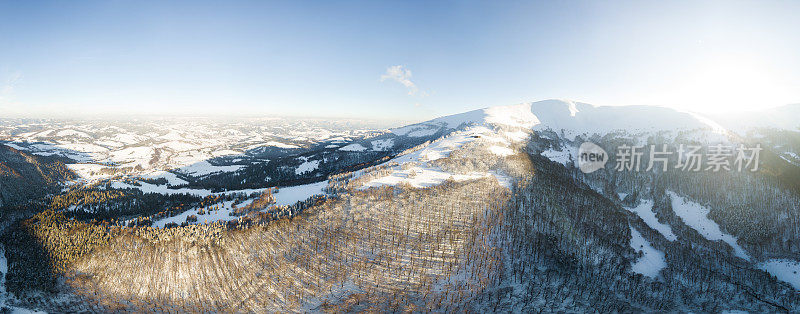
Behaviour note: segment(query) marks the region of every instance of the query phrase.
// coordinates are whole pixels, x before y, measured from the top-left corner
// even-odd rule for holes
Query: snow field
[[[234,211],[232,205],[234,201],[226,201],[213,206],[218,206],[218,210],[206,210],[206,215],[198,215],[199,208],[191,209],[172,217],[168,217],[160,219],[154,222],[155,227],[162,228],[167,224],[171,222],[179,224],[185,222],[187,217],[191,215],[197,215],[198,221],[194,224],[212,223],[218,221],[228,221],[240,218],[229,214]],[[292,205],[300,201],[306,200],[312,196],[326,194],[322,191],[327,185],[327,181],[324,181],[316,183],[280,188],[272,195],[275,199],[275,206],[283,206]],[[262,189],[256,189],[254,190],[244,190],[223,192],[217,194],[236,193],[242,192],[249,193],[264,191]],[[251,203],[254,199],[247,199],[236,206],[241,208]]]
[[[359,152],[361,151],[365,151],[367,148],[362,145],[358,143],[353,143],[340,148],[339,149],[339,150],[346,151],[355,151]]]
[[[652,200],[641,200],[639,206],[633,208],[625,207],[628,210],[635,213],[650,227],[656,230],[664,236],[667,240],[672,241],[676,240],[677,236],[673,233],[671,227],[666,224],[660,223],[652,210],[653,204]]]
[[[459,181],[472,180],[490,176],[494,176],[502,186],[510,187],[510,178],[496,171],[484,172],[475,172],[463,174],[456,174],[447,172],[437,167],[431,166],[428,162],[448,157],[451,152],[460,148],[467,143],[480,139],[489,143],[504,143],[508,145],[508,141],[492,130],[484,126],[474,126],[461,131],[455,132],[443,138],[437,140],[416,151],[398,156],[390,161],[399,163],[391,168],[391,174],[368,181],[360,189],[366,189],[371,187],[390,186],[406,183],[414,187],[421,188],[436,186],[449,179]],[[501,157],[510,155],[515,152],[507,146],[492,145],[487,149],[493,154]]]
[[[176,170],[182,173],[193,176],[198,177],[204,176],[216,173],[225,172],[232,172],[237,171],[243,168],[243,165],[239,165],[217,166],[211,164],[207,161],[203,161],[187,166],[186,166]]]
[[[652,246],[632,225],[630,228],[632,237],[630,243],[631,248],[638,252],[642,252],[642,256],[632,263],[632,271],[652,278],[656,278],[661,270],[667,266],[664,253],[652,247]]]
[[[320,163],[320,160],[314,160],[312,161],[306,161],[304,162],[295,169],[295,174],[300,175],[306,173],[311,172],[317,169]]]
[[[800,262],[786,259],[773,259],[759,264],[758,268],[763,270],[774,276],[779,280],[788,283],[800,292]]]
[[[720,229],[717,223],[707,217],[710,210],[702,205],[693,202],[682,197],[671,191],[667,191],[672,200],[672,207],[675,213],[682,219],[684,223],[697,231],[705,238],[712,241],[722,240],[731,246],[734,250],[735,255],[749,261],[750,257],[742,247],[738,245],[736,237],[725,233]]]

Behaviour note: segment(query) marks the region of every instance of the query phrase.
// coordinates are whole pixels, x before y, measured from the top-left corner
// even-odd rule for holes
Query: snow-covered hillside
[[[202,118],[154,118],[118,121],[114,120],[46,120],[0,119],[0,142],[13,148],[42,156],[63,156],[79,162],[70,166],[85,182],[93,182],[113,177],[120,174],[157,179],[161,177],[171,181],[174,174],[159,175],[169,171],[191,177],[198,177],[239,170],[250,163],[262,163],[267,160],[261,155],[288,155],[298,151],[332,143],[347,144],[354,139],[363,138],[385,128],[389,123],[344,119],[309,119],[247,118],[226,120]],[[385,150],[391,148],[391,142],[375,142],[375,150]],[[221,158],[227,162],[222,165],[208,161]]]
[[[160,119],[129,121],[0,120],[0,139],[11,147],[44,156],[57,155],[68,157],[81,163],[71,167],[87,182],[107,179],[122,170],[128,174],[157,178],[153,173],[167,170],[187,176],[197,177],[240,170],[251,162],[262,163],[267,159],[249,160],[254,156],[285,156],[316,147],[355,153],[384,152],[390,154],[405,144],[437,139],[453,131],[475,126],[504,129],[505,136],[519,140],[527,138],[531,131],[551,130],[569,140],[579,135],[605,134],[616,130],[632,134],[660,131],[705,130],[693,136],[705,140],[726,132],[720,125],[731,126],[726,117],[718,117],[725,123],[717,123],[705,117],[662,107],[640,106],[598,106],[566,100],[546,100],[536,102],[490,107],[442,117],[419,123],[392,129],[385,134],[376,123],[356,123],[352,120],[276,119],[249,119],[230,121],[206,119]],[[789,106],[763,113],[765,118],[788,122],[774,124],[779,127],[794,125],[790,117],[800,106]],[[568,148],[562,151],[549,151],[542,153],[560,163],[567,163],[574,152]],[[776,147],[778,155],[790,162],[797,163],[795,150]],[[492,151],[500,156],[513,153],[502,147],[495,147]],[[298,172],[311,174],[312,164],[308,164]],[[215,158],[225,158],[226,164],[208,163]]]
[[[511,155],[516,152],[510,147],[511,141],[507,138],[493,130],[483,126],[471,126],[463,130],[452,133],[429,144],[424,144],[414,151],[399,156],[389,161],[398,165],[389,168],[389,173],[370,180],[365,184],[364,188],[405,183],[415,187],[428,187],[437,185],[449,179],[457,181],[470,180],[490,176],[494,176],[500,184],[508,187],[509,180],[503,175],[495,171],[472,171],[465,173],[455,173],[446,171],[432,164],[433,162],[449,156],[452,152],[461,148],[469,143],[477,142],[486,143],[487,145],[474,148],[471,154],[478,154],[481,149],[488,156],[499,158]]]
[[[336,172],[336,161],[344,154],[352,162],[342,166],[349,167],[356,163],[368,163],[383,157],[392,157],[405,150],[430,141],[435,142],[416,153],[392,159],[401,163],[413,162],[389,176],[370,182],[367,186],[385,185],[406,182],[414,186],[431,186],[448,178],[465,179],[498,174],[480,173],[448,173],[426,163],[448,154],[462,145],[481,137],[483,141],[498,139],[481,150],[490,152],[493,158],[503,158],[514,155],[520,150],[509,143],[521,143],[530,139],[532,134],[558,141],[572,141],[577,136],[605,135],[613,131],[635,136],[642,140],[655,133],[669,133],[675,136],[681,130],[683,138],[699,141],[726,141],[727,133],[719,124],[705,117],[662,107],[636,106],[598,106],[566,100],[547,100],[535,102],[491,107],[442,117],[411,125],[382,131],[373,124],[357,124],[350,120],[337,121],[262,119],[229,121],[181,119],[163,119],[135,121],[34,121],[0,120],[0,137],[11,147],[40,155],[61,155],[81,162],[68,166],[80,176],[83,183],[91,183],[112,178],[118,181],[126,177],[135,177],[157,181],[160,186],[149,190],[167,192],[167,185],[185,185],[203,177],[242,172],[253,166],[258,166],[247,175],[229,179],[241,183],[266,182],[274,178],[293,179],[285,174],[268,173],[262,165],[271,164],[271,171],[284,169],[295,178],[324,177],[327,173]],[[557,147],[544,147],[541,155],[565,165],[576,162],[577,147],[574,142],[563,142]],[[789,163],[798,163],[796,149],[776,144],[774,150]],[[259,171],[265,175],[253,177]]]
[[[710,129],[719,132],[724,131],[720,125],[710,120],[697,115],[668,108],[648,106],[598,106],[566,100],[546,100],[536,102],[492,107],[443,117],[417,124],[390,130],[397,135],[414,136],[418,134],[433,134],[440,129],[454,129],[462,126],[479,124],[538,130],[549,129],[559,132],[563,130],[570,137],[583,134],[603,134],[619,130],[631,133],[668,130]]]
[[[796,230],[797,197],[766,174],[745,172],[735,176],[694,176],[654,171],[601,171],[585,174],[574,167],[580,142],[649,144],[654,142],[695,143],[738,140],[715,122],[693,114],[657,107],[601,107],[570,101],[552,100],[480,109],[389,130],[315,127],[303,121],[290,127],[277,122],[272,127],[188,122],[180,125],[150,124],[142,129],[130,124],[85,127],[73,122],[53,127],[20,124],[0,130],[13,147],[43,155],[75,156],[80,162],[67,165],[83,180],[52,193],[51,211],[32,220],[48,249],[84,245],[83,234],[67,228],[94,228],[98,234],[118,230],[94,248],[66,267],[82,279],[73,282],[86,299],[121,306],[115,296],[141,303],[132,309],[147,309],[164,299],[181,301],[179,310],[203,303],[212,311],[316,311],[345,312],[389,308],[373,306],[382,302],[408,302],[407,312],[424,308],[447,312],[566,312],[590,310],[605,312],[720,312],[731,309],[765,312],[800,309]],[[10,287],[19,287],[33,271],[22,245],[12,241]],[[792,168],[796,147],[789,141],[764,146],[782,152],[772,159]],[[114,226],[98,225],[88,219],[114,219]],[[27,230],[16,228],[15,240]],[[39,300],[26,294],[21,300]]]

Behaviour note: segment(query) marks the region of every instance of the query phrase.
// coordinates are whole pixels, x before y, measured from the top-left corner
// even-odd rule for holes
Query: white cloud
[[[18,83],[21,80],[22,76],[20,72],[14,72],[9,75],[6,75],[6,78],[0,81],[0,108],[4,113],[9,114],[13,111],[18,111],[19,104],[18,104],[13,101],[14,91],[15,87]]]
[[[4,81],[0,87],[0,100],[6,100],[10,98],[14,90],[15,85],[19,82],[22,76],[20,72],[14,72],[7,76],[7,77]]]
[[[419,89],[414,82],[411,81],[412,73],[409,69],[406,68],[402,65],[395,65],[387,68],[385,73],[381,76],[380,81],[392,80],[397,82],[405,86],[408,90],[408,95],[416,95],[419,91]],[[419,94],[423,96],[427,95],[424,91]]]

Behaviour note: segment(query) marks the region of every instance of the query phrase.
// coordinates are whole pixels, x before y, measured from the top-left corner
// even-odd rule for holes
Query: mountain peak
[[[699,129],[711,129],[722,133],[722,129],[716,123],[693,114],[669,108],[652,106],[598,106],[564,99],[549,99],[540,101],[508,105],[495,106],[442,117],[405,127],[392,130],[394,134],[403,135],[409,133],[418,135],[420,130],[427,130],[421,134],[433,134],[440,128],[455,129],[467,125],[486,125],[512,127],[536,130],[549,129],[558,131],[565,130],[572,134],[603,134],[618,130],[639,132],[644,131],[661,131]]]

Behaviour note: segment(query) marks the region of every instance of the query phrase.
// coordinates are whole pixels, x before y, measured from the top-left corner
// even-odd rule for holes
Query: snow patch
[[[109,156],[111,161],[118,163],[137,162],[143,163],[143,165],[148,165],[151,158],[154,153],[153,148],[149,147],[132,147],[120,150],[111,152]]]
[[[197,222],[193,222],[193,224],[200,224],[211,223],[219,221],[229,221],[238,219],[239,217],[230,215],[233,211],[232,205],[234,201],[226,201],[219,204],[213,204],[212,206],[218,206],[216,211],[208,208],[205,209],[206,214],[200,215],[198,213],[201,208],[197,208],[185,211],[177,215],[160,219],[154,222],[153,227],[162,228],[171,223],[175,223],[179,225],[186,221],[187,217],[193,215],[197,216]],[[243,207],[248,205],[254,200],[250,199],[238,204],[237,207]]]
[[[386,176],[374,179],[364,184],[361,189],[373,187],[406,183],[418,188],[435,186],[449,179],[460,181],[482,178],[494,175],[502,186],[511,187],[511,179],[497,172],[477,172],[465,174],[453,174],[429,165],[428,162],[448,157],[451,152],[461,147],[465,144],[480,138],[489,138],[496,135],[494,131],[482,126],[475,126],[468,129],[452,133],[446,137],[439,139],[416,151],[398,156],[391,160],[401,165],[392,168],[392,173]],[[402,164],[415,163],[413,167],[403,167]]]
[[[497,146],[496,145],[489,147],[489,149],[493,154],[500,156],[506,156],[513,155],[514,151],[511,149],[507,147]]]
[[[239,165],[217,166],[211,164],[207,161],[203,161],[187,166],[178,169],[179,172],[197,177],[204,176],[215,173],[226,172],[232,172],[237,171],[245,167],[243,165]]]
[[[323,182],[287,187],[283,187],[279,188],[278,192],[273,194],[277,205],[291,205],[309,198],[315,195],[323,195],[326,193],[322,190],[327,187],[328,181],[321,181]]]
[[[389,150],[394,146],[394,142],[393,139],[383,139],[381,140],[375,140],[371,141],[373,151],[385,151]]]
[[[420,130],[416,130],[405,134],[409,137],[422,137],[434,135],[435,133],[439,131],[439,129],[424,129]]]
[[[662,234],[667,240],[672,241],[676,240],[677,236],[673,233],[670,226],[666,224],[660,223],[652,210],[653,205],[653,201],[649,200],[642,200],[638,206],[633,208],[625,207],[628,210],[637,214],[648,226]],[[621,199],[625,197],[621,195]]]
[[[117,189],[137,189],[145,193],[154,193],[167,195],[180,194],[189,194],[197,196],[204,197],[212,194],[209,190],[201,189],[192,189],[188,188],[172,189],[169,188],[165,185],[157,185],[151,184],[144,182],[137,182],[138,186],[129,183],[114,181],[116,182],[111,182],[111,187]]]
[[[415,129],[416,126],[406,126],[404,127],[403,127],[392,129],[389,131],[393,134],[399,136],[403,136]]]
[[[182,134],[175,130],[171,130],[171,131],[164,135],[158,137],[158,138],[167,140],[171,140],[175,141],[179,140],[184,139],[184,136]]]
[[[88,154],[97,153],[105,153],[109,151],[109,149],[105,147],[93,144],[83,143],[62,143],[51,148],[59,148],[65,150],[71,150],[76,152]]]
[[[207,214],[202,215],[198,215],[200,208],[196,208],[185,211],[177,215],[160,219],[154,222],[155,227],[163,228],[167,224],[171,222],[178,224],[185,222],[187,217],[191,215],[197,215],[198,219],[197,223],[212,223],[218,221],[228,221],[240,218],[229,214],[233,212],[233,201],[226,201],[212,206],[217,206],[217,210],[213,210],[205,209]],[[324,189],[327,185],[327,181],[315,183],[288,187],[282,187],[275,191],[273,195],[275,202],[274,206],[282,206],[293,205],[299,201],[303,201],[315,195],[325,195]],[[244,193],[249,194],[257,192],[261,192],[265,189],[255,189],[237,190],[215,193],[205,190],[181,189],[169,189],[140,182],[142,186],[138,187],[119,182],[112,182],[113,188],[137,188],[146,193],[150,192],[166,194],[183,193],[193,194],[198,196],[219,195],[238,193]],[[249,204],[254,200],[248,199],[237,205],[237,207],[242,207]]]
[[[130,145],[131,144],[135,144],[145,140],[147,138],[145,137],[133,134],[121,133],[123,134],[117,134],[113,137],[110,139],[117,142],[119,142]]]
[[[306,161],[300,165],[295,169],[295,174],[300,175],[306,173],[311,172],[317,169],[321,161],[317,160],[312,160],[314,161]]]
[[[758,268],[763,270],[774,276],[779,280],[788,283],[793,286],[796,290],[800,290],[800,262],[783,259],[773,259],[759,264]]]
[[[507,175],[500,171],[493,171],[495,170],[489,172],[493,175],[494,175],[498,182],[498,184],[509,189],[512,189],[513,187],[512,185],[513,181],[511,177]]]
[[[389,185],[391,186],[403,183],[407,183],[414,187],[420,188],[438,185],[448,179],[452,179],[456,181],[462,181],[482,178],[491,175],[487,173],[453,174],[436,169],[427,167],[413,167],[405,170],[401,170],[397,169],[390,175],[375,179],[365,184],[362,189],[373,187]]]
[[[27,150],[26,148],[10,142],[3,142],[3,145],[5,145],[14,149],[21,151],[25,151]]]
[[[675,213],[682,219],[684,223],[697,231],[705,238],[712,241],[721,240],[727,243],[734,249],[735,255],[749,261],[750,257],[742,247],[737,244],[737,238],[731,235],[722,232],[717,223],[707,217],[710,210],[702,205],[693,202],[682,197],[671,191],[667,191],[672,200],[672,207]]]
[[[155,172],[145,175],[144,178],[151,179],[158,179],[163,178],[167,180],[167,184],[175,186],[179,185],[188,184],[188,182],[184,180],[179,178],[176,174],[166,171],[155,171]]]
[[[94,182],[111,177],[113,175],[109,172],[103,172],[104,169],[110,169],[109,167],[99,164],[79,163],[77,164],[66,164],[67,167],[75,173],[83,180],[86,182]]]
[[[530,134],[522,131],[516,131],[510,132],[512,131],[507,131],[504,135],[514,142],[518,142],[523,141],[529,138]]]
[[[799,157],[796,153],[789,151],[779,154],[779,157],[788,162],[796,165],[800,163],[800,155]]]
[[[340,148],[339,150],[346,151],[365,151],[367,148],[362,145],[358,143],[353,143]]]
[[[184,141],[176,140],[166,142],[155,145],[152,147],[170,149],[176,152],[191,151],[200,149],[202,146],[191,143]]]
[[[91,138],[91,136],[84,132],[74,130],[70,129],[65,129],[67,130],[62,130],[58,132],[57,132],[56,136],[61,137],[74,137]]]
[[[632,271],[652,278],[656,278],[661,270],[667,266],[664,253],[652,247],[652,246],[632,225],[630,228],[632,237],[630,243],[631,248],[638,252],[642,252],[643,255],[632,264]]]
[[[278,147],[279,148],[289,149],[300,148],[299,146],[290,144],[287,144],[275,141],[270,141],[266,143],[266,146]]]
[[[575,159],[569,159],[573,154],[569,149],[565,149],[561,151],[558,151],[553,149],[549,149],[542,152],[541,155],[555,162],[566,165],[573,163]]]

